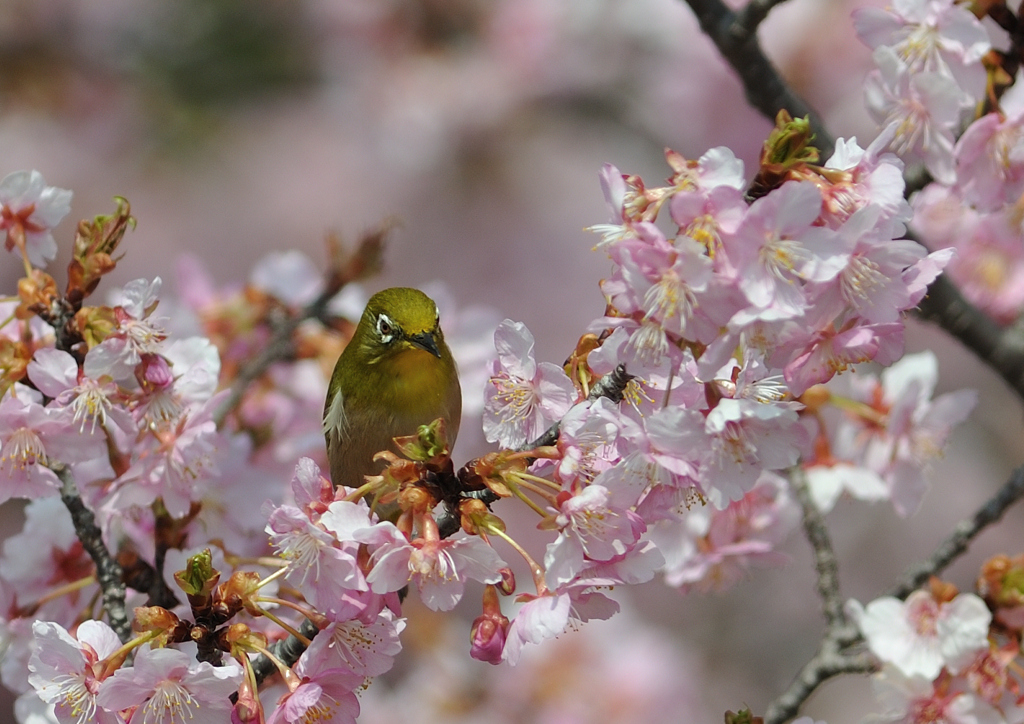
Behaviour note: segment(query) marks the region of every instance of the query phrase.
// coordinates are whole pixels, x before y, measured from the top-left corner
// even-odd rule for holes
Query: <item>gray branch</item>
[[[1009,478],[991,499],[986,502],[969,518],[961,520],[954,528],[952,532],[937,548],[931,557],[910,569],[890,591],[887,595],[903,599],[920,587],[932,576],[939,573],[966,551],[970,542],[985,528],[997,522],[1011,505],[1024,496],[1024,465],[1014,470]]]
[[[822,602],[823,613],[829,629],[845,625],[846,621],[843,611],[843,603],[839,584],[838,565],[829,534],[821,513],[811,497],[804,472],[799,468],[795,468],[790,475],[791,486],[802,508],[802,522],[805,535],[812,548],[817,574],[817,589]]]
[[[324,317],[328,305],[338,292],[339,288],[329,287],[316,299],[293,316],[286,319],[277,325],[270,340],[257,356],[244,365],[231,385],[230,392],[214,413],[213,418],[217,426],[221,427],[228,415],[241,401],[249,387],[276,362],[288,359],[294,354],[295,346],[293,336],[300,325],[307,320]]]
[[[56,474],[62,485],[60,494],[63,502],[71,515],[77,537],[96,565],[96,576],[101,589],[103,604],[111,626],[122,642],[127,642],[131,636],[131,624],[128,618],[125,605],[126,587],[122,576],[123,572],[121,567],[112,557],[103,540],[101,531],[96,522],[94,514],[87,508],[82,500],[69,468],[62,463],[51,461],[49,467]]]
[[[723,57],[740,77],[749,103],[772,121],[780,110],[786,110],[795,118],[807,116],[815,137],[814,144],[820,151],[823,161],[833,154],[835,142],[817,112],[791,90],[761,48],[757,39],[756,26],[775,3],[770,0],[765,0],[755,7],[737,15],[720,0],[686,0],[696,16],[704,33],[713,41]]]

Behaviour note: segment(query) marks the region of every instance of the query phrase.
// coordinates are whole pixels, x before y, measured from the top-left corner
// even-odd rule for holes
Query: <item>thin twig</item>
[[[816,654],[802,669],[788,689],[767,707],[764,724],[779,724],[797,715],[802,704],[818,686],[834,676],[846,673],[857,673],[871,670],[870,659],[864,654],[847,654],[841,650],[860,642],[862,638],[856,628],[848,623],[828,628]],[[928,559],[912,567],[886,595],[902,599],[921,586],[932,575],[939,573],[966,551],[969,544],[982,530],[998,521],[1009,507],[1024,496],[1024,465],[1015,470],[1001,488],[970,517],[961,521]],[[819,590],[821,586],[821,573],[819,568]]]
[[[931,576],[939,573],[966,551],[970,542],[985,528],[998,521],[1009,507],[1024,496],[1024,465],[1012,472],[1009,478],[991,499],[987,501],[969,518],[962,519],[954,528],[951,534],[942,542],[928,559],[911,568],[890,591],[887,595],[903,599],[926,582]]]
[[[755,27],[749,27],[720,0],[686,0],[697,17],[703,31],[715,44],[719,51],[740,77],[748,102],[770,120],[774,120],[779,110],[786,109],[794,118],[807,116],[815,137],[814,144],[820,151],[822,159],[828,159],[833,153],[835,142],[819,115],[801,98],[789,88],[775,67],[765,55],[758,42]]]
[[[377,227],[364,233],[355,251],[343,259],[339,241],[332,234],[327,237],[330,271],[327,277],[324,291],[313,301],[294,315],[277,325],[270,340],[258,355],[242,368],[230,388],[230,392],[214,414],[213,418],[218,427],[222,426],[227,416],[241,401],[248,387],[267,371],[272,364],[290,357],[294,351],[294,333],[303,322],[317,318],[326,324],[328,304],[346,285],[364,278],[379,269],[385,240],[397,223],[394,219],[386,219]]]
[[[324,290],[316,299],[293,316],[286,319],[275,328],[271,338],[258,355],[242,367],[232,384],[230,392],[215,412],[213,418],[218,427],[222,426],[227,416],[242,400],[250,385],[260,377],[276,362],[287,359],[294,353],[295,345],[293,337],[295,332],[301,324],[307,320],[322,317],[331,301],[340,290],[332,286]]]
[[[805,665],[786,691],[769,704],[764,715],[764,724],[781,724],[797,716],[801,706],[822,683],[835,676],[848,673],[865,673],[873,671],[876,667],[869,655],[863,652],[855,654],[846,654],[839,652],[836,638],[825,636],[817,654]]]
[[[127,616],[125,602],[126,590],[121,566],[114,560],[103,541],[101,529],[97,526],[94,514],[85,505],[81,498],[69,468],[61,463],[53,462],[49,466],[61,482],[61,498],[71,515],[77,537],[96,565],[96,576],[101,589],[104,609],[108,617],[110,625],[122,642],[127,642],[131,636],[131,625]]]
[[[803,470],[796,468],[790,474],[791,486],[802,508],[802,521],[805,535],[812,548],[817,574],[817,589],[821,599],[826,628],[817,652],[803,667],[786,691],[769,704],[765,716],[765,724],[777,724],[795,716],[803,702],[822,682],[838,674],[871,670],[871,662],[860,654],[845,654],[840,649],[857,638],[857,632],[845,618],[839,585],[838,566],[828,531],[822,516],[811,496]]]
[[[791,485],[802,508],[802,522],[805,535],[812,548],[817,576],[817,586],[827,627],[831,629],[846,624],[839,584],[837,561],[828,531],[820,511],[812,499],[803,470],[795,467],[790,475]]]

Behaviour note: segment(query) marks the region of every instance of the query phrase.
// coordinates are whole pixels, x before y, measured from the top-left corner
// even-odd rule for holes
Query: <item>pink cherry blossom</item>
[[[34,402],[30,402],[8,395],[0,403],[0,502],[15,497],[33,498],[56,494],[61,485],[55,473],[46,466],[52,461],[68,464],[94,460],[106,456],[106,447],[100,435],[81,432],[69,417],[64,418]]]
[[[653,322],[669,334],[686,336],[688,326],[698,302],[697,295],[705,289],[711,277],[712,263],[703,246],[686,236],[679,237],[670,244],[653,224],[642,222],[636,225],[638,239],[621,242],[612,255],[618,266],[613,276],[602,284],[602,288],[620,313],[627,315],[638,314],[642,319],[642,323]],[[661,360],[653,359],[652,363],[657,364]]]
[[[859,146],[855,137],[849,139],[837,138],[835,151],[825,165],[829,169],[836,169],[846,173],[823,188],[823,212],[835,229],[857,211],[869,205],[877,207],[881,212],[881,217],[893,222],[894,236],[902,235],[905,223],[912,217],[912,210],[904,197],[905,181],[903,175],[903,164],[895,154],[885,152],[896,131],[895,127],[887,127],[864,149]]]
[[[213,420],[213,413],[227,391],[211,398],[204,404],[190,406],[177,421],[150,426],[145,437],[136,443],[132,465],[114,483],[107,504],[114,509],[124,509],[134,506],[147,506],[160,497],[171,516],[182,517],[188,512],[192,502],[201,499],[205,488],[218,474],[215,459],[216,450],[227,445]]]
[[[163,319],[152,318],[151,315],[157,304],[162,280],[157,276],[152,282],[142,279],[133,280],[123,288],[120,303],[114,308],[117,326],[114,332],[92,350],[84,370],[88,377],[97,379],[106,374],[118,382],[131,378],[143,354],[160,354],[166,336]]]
[[[492,547],[476,536],[442,539],[437,538],[436,525],[431,526],[428,518],[425,534],[410,541],[393,523],[383,522],[354,532],[354,538],[370,547],[371,570],[366,574],[366,580],[374,593],[387,593],[397,591],[409,583],[416,583],[421,599],[427,607],[433,610],[447,611],[454,607],[462,597],[466,581],[471,579],[486,583],[499,583],[502,579],[501,569],[507,566]]]
[[[869,649],[885,663],[894,664],[905,676],[920,676],[928,680],[934,679],[944,666],[954,674],[970,663],[978,652],[988,647],[988,632],[992,617],[984,601],[974,594],[962,592],[949,602],[938,603],[927,591],[915,591],[904,601],[889,597],[876,599],[864,607],[852,599],[848,604],[848,613],[866,638]]]
[[[344,669],[310,668],[307,661],[300,660],[296,667],[296,673],[301,679],[300,683],[280,698],[274,711],[267,720],[267,724],[355,724],[361,708],[354,691],[363,684],[364,678],[353,674]]]
[[[76,583],[95,573],[94,563],[79,541],[70,515],[60,498],[54,496],[33,500],[25,508],[25,522],[22,531],[3,540],[0,558],[0,578],[5,586],[9,587],[19,606],[28,606],[60,586]],[[44,603],[37,614],[58,622],[72,622],[88,599],[98,589],[94,583]]]
[[[7,251],[13,251],[17,239],[23,239],[26,254],[31,264],[42,267],[56,256],[57,246],[51,232],[70,211],[72,191],[46,186],[43,176],[37,171],[28,171],[17,171],[9,174],[0,181],[0,231],[3,235]]]
[[[874,361],[884,365],[890,364],[902,355],[904,347],[903,323],[867,324],[856,320],[839,330],[829,327],[814,334],[785,366],[785,379],[793,395],[800,395],[812,385],[826,382],[836,375],[859,363]]]
[[[951,687],[945,683],[934,683],[925,677],[905,675],[893,666],[885,666],[880,673],[874,675],[872,682],[875,698],[883,710],[871,718],[875,721],[896,724],[1004,724],[1005,720],[1002,715],[983,700],[968,692]]]
[[[121,646],[121,642],[111,628],[102,621],[87,620],[80,624],[74,636],[58,624],[36,620],[33,625],[36,647],[29,662],[29,680],[43,701],[55,705],[54,715],[61,724],[83,724],[88,721],[103,724],[118,724],[124,721],[118,714],[97,705],[96,696],[102,682],[97,677],[101,668],[98,664]]]
[[[660,409],[638,422],[625,416],[616,416],[620,424],[619,444],[623,454],[617,464],[600,473],[593,482],[608,489],[616,500],[625,507],[634,506],[648,488],[661,485],[676,488],[688,489],[694,485],[701,453],[698,446],[704,441],[694,436],[693,430],[703,427],[704,417],[699,411],[670,406]]]
[[[344,670],[363,677],[377,676],[390,670],[394,663],[394,659],[402,650],[400,635],[405,627],[405,619],[395,617],[389,610],[384,609],[368,623],[356,618],[345,621],[333,621],[320,631],[310,646],[302,655],[302,659],[318,659],[319,663],[309,664],[310,668]]]
[[[1017,109],[1010,117],[997,113],[990,113],[972,122],[958,140],[954,151],[957,163],[957,192],[968,202],[980,211],[994,211],[1005,205],[1014,203],[1024,190],[1024,109]]]
[[[833,230],[813,225],[821,213],[822,197],[816,186],[808,182],[786,182],[783,186],[753,203],[735,233],[726,238],[726,253],[736,269],[737,280],[742,280],[741,288],[750,302],[759,312],[770,314],[773,319],[799,317],[807,307],[802,281],[824,282],[834,277],[845,265],[848,254]]]
[[[547,547],[545,558],[549,585],[557,585],[571,581],[583,568],[585,559],[601,562],[626,554],[638,541],[647,524],[632,511],[614,504],[609,490],[600,485],[593,484],[585,487],[577,494],[562,493],[558,498],[563,499],[553,522],[560,531],[558,538]]]
[[[890,494],[889,486],[876,471],[864,467],[841,461],[815,462],[804,469],[807,480],[808,488],[815,505],[823,512],[831,511],[840,497],[844,492],[856,499],[873,502],[888,499]]]
[[[575,581],[553,590],[547,590],[538,595],[524,594],[517,598],[523,604],[518,610],[508,631],[501,659],[514,667],[519,661],[523,646],[527,643],[537,644],[560,635],[572,622],[584,622],[594,619],[602,620],[611,617],[619,608],[617,603],[595,589],[602,586],[614,585],[615,579],[589,579]]]
[[[550,362],[537,363],[533,356],[534,338],[524,324],[505,320],[494,333],[498,359],[493,363],[492,374],[487,386],[483,425],[486,438],[508,448],[515,448],[539,436],[556,420],[566,413],[576,397],[575,389],[563,370]]]
[[[883,45],[890,47],[913,72],[936,72],[957,76],[965,80],[965,66],[978,65],[974,79],[976,83],[981,58],[990,48],[989,36],[979,20],[966,8],[950,0],[897,0],[885,9],[873,8],[858,8],[853,14],[855,27],[862,41],[872,49]],[[980,91],[981,87],[967,87],[967,91],[974,94]]]
[[[134,707],[138,707],[132,715],[131,721],[207,721],[216,716],[226,717],[231,707],[230,695],[237,689],[242,676],[242,668],[232,660],[221,666],[214,666],[207,662],[199,662],[184,652],[173,648],[151,648],[144,645],[136,654],[133,666],[122,667],[101,684],[96,699],[98,705],[110,711],[120,711]]]
[[[956,178],[953,155],[953,128],[958,121],[963,97],[962,91],[952,77],[938,72],[925,72],[913,74],[893,50],[885,46],[879,46],[872,55],[879,70],[870,73],[866,81],[867,108],[883,127],[892,130],[891,149],[906,161],[922,161],[935,179],[941,183],[952,184]]]
[[[895,239],[891,223],[882,219],[881,206],[871,205],[854,212],[838,230],[839,237],[847,246],[849,256],[845,265],[833,279],[817,286],[812,290],[814,319],[831,321],[846,313],[855,314],[870,323],[889,323],[898,321],[900,314],[911,307],[911,291],[904,280],[904,271],[926,256],[927,250],[917,242]]]
[[[330,611],[336,603],[342,602],[346,590],[365,590],[367,585],[363,578],[355,559],[355,551],[341,547],[333,535],[312,522],[305,513],[292,506],[280,506],[271,510],[266,530],[270,537],[271,543],[290,564],[287,579],[302,592],[308,601],[322,611]]]
[[[665,557],[664,571],[666,583],[686,591],[693,589],[703,592],[720,592],[729,588],[747,575],[751,567],[778,565],[787,559],[777,549],[797,524],[800,517],[799,507],[788,493],[786,483],[780,476],[765,472],[751,491],[722,510],[717,510],[710,506],[698,506],[682,510],[657,522],[648,535]]]
[[[688,423],[687,432],[696,448],[700,450],[701,463],[698,478],[707,497],[716,507],[723,508],[731,501],[739,500],[751,489],[764,470],[779,470],[794,465],[805,442],[805,431],[798,423],[797,411],[799,404],[789,402],[770,404],[751,400],[726,398],[721,400],[702,422],[692,418]]]
[[[592,482],[599,473],[611,467],[620,458],[615,447],[619,428],[615,420],[619,417],[614,404],[605,397],[592,402],[584,402],[575,406],[563,417],[559,430],[558,448],[562,455],[557,464],[556,471],[557,478],[568,491],[575,482],[585,484]]]
[[[858,375],[850,379],[854,397],[877,408],[885,417],[883,426],[850,419],[841,423],[848,428],[834,435],[837,444],[834,451],[837,458],[867,467],[879,474],[889,487],[889,495],[897,511],[906,517],[916,510],[927,487],[925,472],[930,461],[940,454],[952,429],[969,415],[976,402],[977,393],[969,389],[951,392],[932,399],[938,373],[937,364],[934,354],[926,352],[907,356],[884,371],[880,381],[870,375]]]
[[[610,211],[609,223],[589,226],[586,230],[601,234],[602,238],[593,249],[609,249],[613,247],[619,242],[626,239],[635,238],[636,234],[624,211],[624,207],[627,190],[625,182],[621,173],[616,167],[606,162],[602,167],[599,176],[601,187]]]

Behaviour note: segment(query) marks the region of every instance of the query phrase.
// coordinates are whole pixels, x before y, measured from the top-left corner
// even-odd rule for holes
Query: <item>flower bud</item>
[[[499,664],[510,625],[509,619],[501,613],[497,589],[492,585],[487,585],[484,590],[483,601],[483,613],[474,620],[471,631],[471,657],[478,660],[493,664]]]
[[[516,588],[516,582],[514,573],[511,568],[505,567],[499,570],[503,578],[496,586],[501,594],[508,596],[515,592]]]
[[[398,502],[399,506],[402,511],[412,511],[424,513],[432,507],[435,503],[432,496],[424,489],[417,485],[411,485],[402,489],[398,497]]]
[[[143,354],[139,365],[136,370],[136,378],[144,389],[163,389],[170,386],[174,381],[174,376],[167,361],[163,356],[155,354]]]

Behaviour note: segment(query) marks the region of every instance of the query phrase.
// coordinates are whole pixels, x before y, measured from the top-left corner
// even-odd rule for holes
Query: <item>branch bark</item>
[[[81,498],[69,468],[61,463],[51,463],[50,467],[62,483],[60,495],[65,506],[70,512],[77,537],[96,565],[96,576],[101,589],[104,610],[107,614],[110,625],[122,642],[127,642],[131,636],[131,624],[128,618],[125,604],[126,590],[121,566],[114,560],[102,539],[102,533],[96,522],[94,514],[85,505]]]
[[[779,110],[786,109],[794,118],[807,116],[815,136],[815,146],[820,150],[822,159],[829,159],[836,144],[821,118],[813,108],[791,90],[760,47],[756,32],[759,15],[768,11],[775,3],[763,2],[753,9],[737,15],[720,0],[686,0],[696,16],[704,33],[713,41],[723,57],[738,74],[742,82],[748,102],[770,120],[774,120]]]
[[[1016,469],[993,497],[984,503],[971,517],[961,520],[954,528],[951,534],[942,542],[928,559],[911,568],[886,595],[904,599],[912,592],[920,587],[933,575],[940,573],[949,565],[967,550],[969,544],[982,530],[998,521],[1012,504],[1024,496],[1024,465]]]
[[[918,317],[935,323],[953,336],[1001,376],[1020,398],[1024,400],[1024,339],[1016,328],[1003,328],[965,299],[959,289],[944,274],[931,283],[927,295],[918,306]]]

